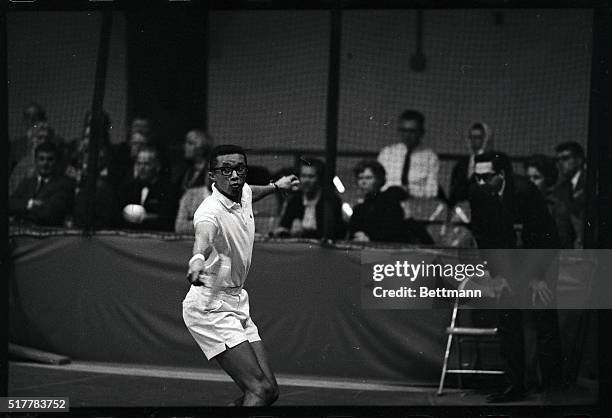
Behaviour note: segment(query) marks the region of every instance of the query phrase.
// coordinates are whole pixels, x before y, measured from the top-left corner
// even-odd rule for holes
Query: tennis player
[[[253,216],[252,203],[274,192],[289,190],[298,186],[299,180],[295,175],[285,176],[273,183],[263,186],[248,185],[245,181],[248,168],[246,154],[241,147],[234,145],[221,145],[213,148],[210,158],[210,178],[212,182],[212,194],[203,201],[194,214],[195,239],[193,255],[189,262],[187,278],[192,285],[183,302],[183,319],[189,331],[208,359],[215,358],[242,390],[243,395],[236,403],[243,406],[263,406],[272,404],[279,396],[278,384],[268,362],[267,356],[257,328],[249,315],[249,300],[247,291],[243,288],[251,263],[255,226]]]

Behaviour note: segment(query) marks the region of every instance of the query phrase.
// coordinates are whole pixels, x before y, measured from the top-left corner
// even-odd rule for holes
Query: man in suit
[[[561,362],[560,341],[557,314],[554,309],[556,281],[555,268],[559,241],[554,222],[543,197],[536,187],[525,178],[513,175],[511,163],[504,153],[489,151],[475,157],[474,183],[471,187],[469,197],[472,214],[472,231],[483,256],[488,262],[488,267],[499,292],[502,309],[498,309],[498,328],[501,346],[501,353],[505,366],[506,387],[487,398],[487,402],[509,402],[519,400],[525,396],[526,390],[524,383],[525,367],[524,329],[526,321],[533,321],[536,332],[538,358],[542,379],[541,385],[543,390],[552,390],[561,379]],[[522,230],[520,243],[514,229],[519,224]],[[526,306],[540,309],[519,309]],[[529,251],[515,251],[521,248]]]
[[[58,173],[58,165],[60,157],[58,146],[51,142],[44,142],[35,149],[35,176],[24,178],[9,199],[9,216],[14,216],[16,220],[46,226],[62,226],[65,218],[72,210],[75,184],[69,179]]]
[[[142,147],[137,154],[134,168],[135,176],[126,180],[120,185],[117,197],[118,207],[116,211],[118,226],[123,228],[173,231],[179,197],[175,188],[169,179],[163,177],[161,156],[158,148],[146,145]],[[126,205],[138,205],[145,209],[135,216],[129,216]]]
[[[582,146],[576,142],[571,141],[558,144],[555,149],[557,162],[560,175],[560,180],[553,193],[553,211],[559,232],[562,248],[583,248],[583,234],[586,199],[585,190],[586,178],[585,167],[585,155]]]

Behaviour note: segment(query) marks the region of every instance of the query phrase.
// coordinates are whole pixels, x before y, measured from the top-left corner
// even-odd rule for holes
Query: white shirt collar
[[[503,198],[503,194],[505,190],[506,184],[506,180],[504,179],[501,187],[498,193],[498,196],[501,198]]]
[[[575,189],[579,180],[581,173],[582,175],[582,170],[578,170],[571,179],[572,189],[573,190]]]
[[[217,189],[216,184],[212,183],[212,196],[221,202],[226,208],[230,209],[236,206],[240,206],[240,204],[230,199],[222,193]],[[244,184],[243,186],[243,191],[241,199],[242,205],[243,207],[246,202],[244,196]]]

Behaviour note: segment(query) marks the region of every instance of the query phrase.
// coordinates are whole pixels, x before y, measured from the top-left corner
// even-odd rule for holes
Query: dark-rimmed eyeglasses
[[[477,180],[477,182],[481,180],[482,180],[486,182],[489,182],[497,173],[492,172],[489,172],[485,173],[474,173],[473,176],[476,182]]]
[[[246,165],[242,165],[232,166],[226,166],[216,167],[211,170],[214,171],[218,171],[224,176],[228,177],[232,175],[233,171],[236,171],[237,175],[242,176],[246,175],[248,168]]]

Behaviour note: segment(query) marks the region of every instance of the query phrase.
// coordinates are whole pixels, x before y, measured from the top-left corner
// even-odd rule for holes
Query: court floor
[[[231,379],[220,370],[178,368],[74,361],[66,365],[51,365],[14,361],[9,363],[9,396],[20,397],[32,396],[57,397],[70,397],[70,407],[172,407],[225,406],[241,394]],[[409,386],[392,382],[351,380],[320,377],[276,374],[282,394],[275,405],[284,406],[366,406],[370,405],[391,406],[405,405],[416,406],[462,406],[485,405],[485,398],[489,391],[470,389],[460,390],[450,387],[443,396],[436,396],[436,387],[426,386]],[[534,393],[522,401],[511,405],[590,405],[598,402],[597,382],[581,381],[579,387],[562,396],[552,397]]]

